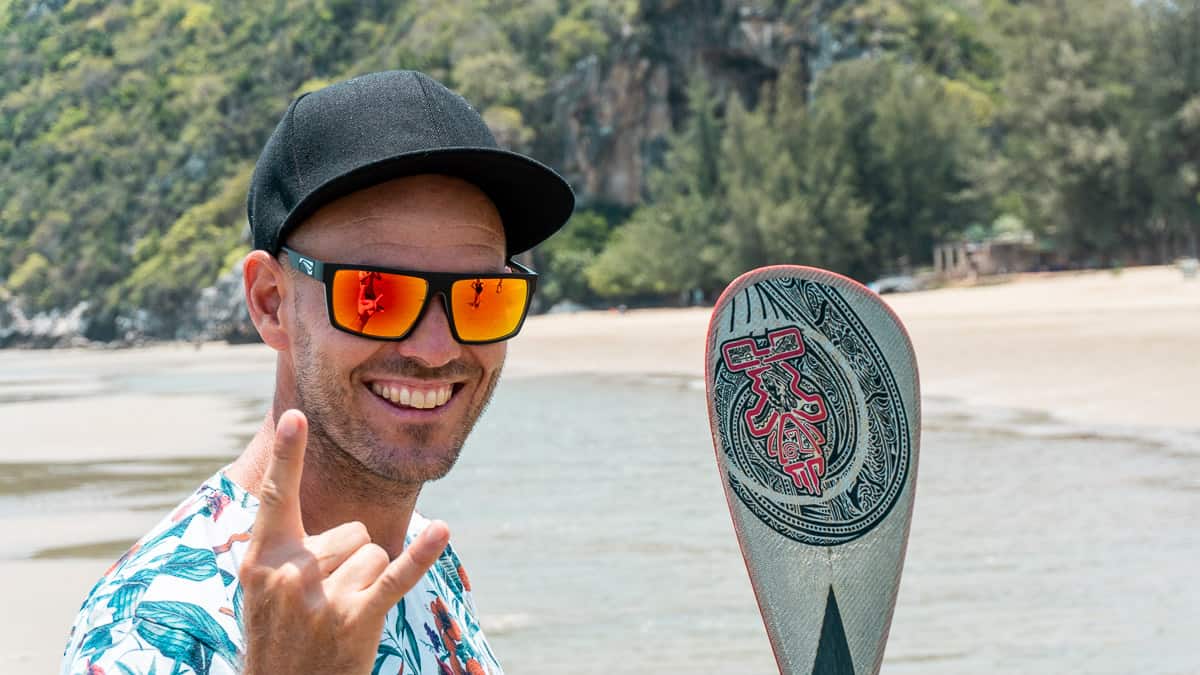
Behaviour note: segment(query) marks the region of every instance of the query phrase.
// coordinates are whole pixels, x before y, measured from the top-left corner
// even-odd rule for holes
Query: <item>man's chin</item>
[[[446,476],[454,466],[460,454],[460,449],[422,447],[418,450],[413,450],[413,446],[407,446],[403,449],[385,450],[381,447],[374,448],[369,456],[361,459],[360,463],[373,474],[388,481],[407,484],[419,484],[440,479]]]

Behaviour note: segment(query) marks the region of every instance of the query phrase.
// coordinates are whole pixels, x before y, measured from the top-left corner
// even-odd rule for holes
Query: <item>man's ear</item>
[[[251,319],[264,343],[278,351],[287,349],[289,342],[287,332],[280,313],[287,290],[286,272],[276,259],[263,250],[253,250],[243,261],[243,280],[246,303]]]

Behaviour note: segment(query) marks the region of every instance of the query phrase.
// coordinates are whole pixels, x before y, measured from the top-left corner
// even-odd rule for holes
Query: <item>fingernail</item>
[[[284,436],[293,436],[298,432],[299,420],[295,410],[288,409],[281,416],[277,428],[277,433]]]

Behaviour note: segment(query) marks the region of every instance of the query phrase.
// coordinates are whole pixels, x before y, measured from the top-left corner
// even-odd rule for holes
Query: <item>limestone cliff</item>
[[[642,5],[643,23],[638,32],[627,31],[620,44],[602,59],[593,56],[578,63],[571,74],[553,84],[546,107],[550,132],[543,135],[536,153],[564,172],[579,192],[581,205],[602,204],[630,207],[640,202],[645,192],[648,169],[661,160],[670,133],[686,118],[686,93],[691,77],[707,78],[715,95],[722,100],[735,91],[749,104],[755,101],[763,84],[773,80],[793,52],[803,61],[807,78],[841,56],[842,49],[824,22],[841,1],[739,2],[731,0],[648,0]]]

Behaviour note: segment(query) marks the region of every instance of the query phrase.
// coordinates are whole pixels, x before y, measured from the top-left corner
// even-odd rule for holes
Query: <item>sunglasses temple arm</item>
[[[536,275],[537,273],[533,270],[521,264],[514,259],[510,258],[507,263],[511,268],[520,273],[527,274],[531,274]]]
[[[292,267],[304,274],[320,281],[324,279],[323,263],[308,257],[302,255],[286,247],[282,247],[287,254]]]

